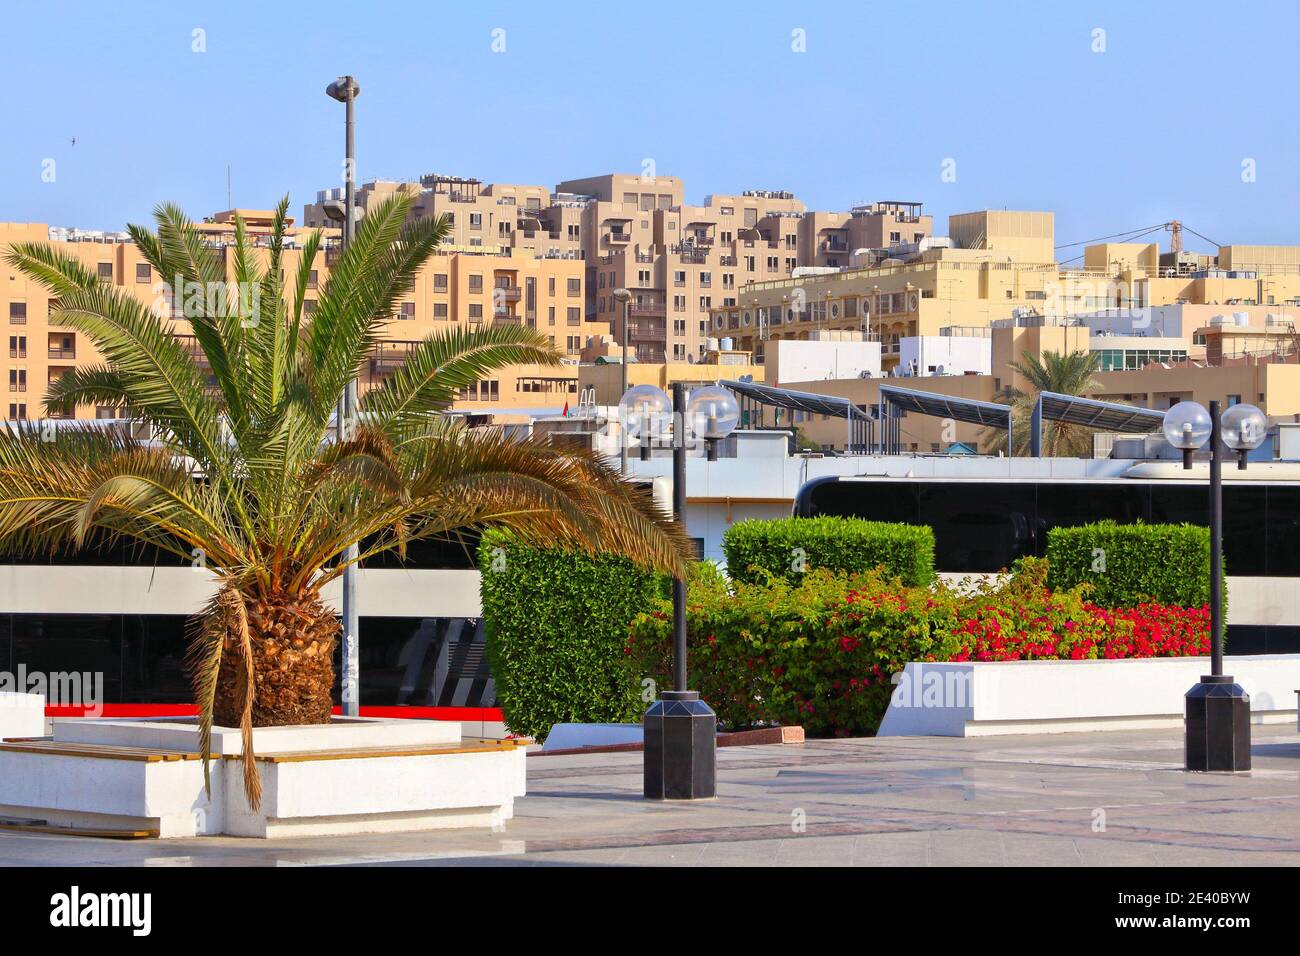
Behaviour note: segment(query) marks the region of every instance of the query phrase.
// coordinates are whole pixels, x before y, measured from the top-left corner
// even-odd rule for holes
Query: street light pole
[[[1163,430],[1170,445],[1183,450],[1184,468],[1192,468],[1192,453],[1208,439],[1210,443],[1208,514],[1210,527],[1209,603],[1211,620],[1211,672],[1185,694],[1185,769],[1189,771],[1245,771],[1251,768],[1250,696],[1233,678],[1223,674],[1222,475],[1222,445],[1226,445],[1238,452],[1240,469],[1246,467],[1247,453],[1264,442],[1268,422],[1261,409],[1239,403],[1220,416],[1220,402],[1212,400],[1208,410],[1194,402],[1178,402],[1166,412]]]
[[[613,295],[614,299],[622,304],[623,310],[622,314],[621,347],[622,351],[621,364],[621,384],[620,397],[628,392],[628,328],[631,293],[627,288],[619,288],[614,290]],[[625,423],[621,422],[620,447],[620,474],[627,475],[627,468],[628,436]]]
[[[673,690],[662,691],[643,717],[644,751],[643,775],[644,797],[651,799],[706,799],[716,795],[716,716],[696,691],[688,690],[686,596],[686,579],[679,575],[672,582],[673,628]],[[733,394],[722,385],[708,386],[693,390],[688,404],[684,384],[678,381],[672,385],[673,515],[678,525],[685,527],[687,431],[707,442],[709,462],[717,460],[716,443],[731,433],[739,421],[739,406]],[[628,422],[639,414],[644,417],[639,433],[644,459],[654,432],[652,415],[658,413],[661,430],[669,398],[656,386],[642,385],[626,392],[620,404],[621,413]]]
[[[1222,611],[1222,472],[1220,402],[1212,399],[1209,403],[1209,413],[1212,425],[1210,438],[1211,456],[1209,469],[1210,572],[1211,658],[1211,676],[1223,677],[1223,639],[1224,625]]]
[[[344,552],[345,566],[342,581],[342,604],[343,630],[341,646],[341,660],[343,671],[341,682],[341,709],[344,716],[359,716],[359,618],[356,589],[356,564],[359,546],[352,544]],[[345,104],[345,188],[342,243],[345,250],[352,240],[355,221],[355,177],[354,102],[360,91],[359,85],[351,75],[338,78],[326,88],[327,95]],[[348,383],[337,416],[336,438],[340,441],[349,439],[357,413],[357,383],[354,377]]]

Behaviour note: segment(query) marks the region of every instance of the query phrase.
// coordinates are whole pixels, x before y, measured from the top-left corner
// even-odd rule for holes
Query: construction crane
[[[1165,224],[1165,228],[1171,234],[1170,245],[1171,253],[1176,257],[1183,251],[1182,238],[1182,224],[1180,220],[1175,219]]]

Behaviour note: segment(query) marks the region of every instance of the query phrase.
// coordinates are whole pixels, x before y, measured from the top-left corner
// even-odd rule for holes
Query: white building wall
[[[901,338],[899,342],[899,369],[911,369],[916,376],[977,374],[992,375],[992,337],[966,336],[916,336]]]
[[[877,341],[840,341],[786,340],[768,340],[766,347],[767,384],[779,384],[783,382],[800,382],[877,377],[881,376],[881,344]]]

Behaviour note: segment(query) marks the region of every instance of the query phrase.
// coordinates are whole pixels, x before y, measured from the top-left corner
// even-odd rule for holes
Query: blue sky
[[[352,71],[363,85],[358,107],[358,176],[404,178],[431,171],[491,180],[545,184],[608,171],[640,172],[644,159],[685,181],[688,201],[745,188],[790,188],[812,208],[835,209],[874,199],[921,200],[944,232],[947,214],[981,208],[1051,209],[1057,213],[1057,243],[1090,239],[1176,217],[1217,242],[1298,243],[1300,124],[1295,46],[1300,36],[1300,7],[1294,4],[964,2],[687,4],[481,2],[477,4],[312,2],[99,3],[14,4],[0,33],[0,181],[0,219],[107,228],[145,219],[156,201],[174,199],[198,216],[227,207],[226,165],[230,165],[235,205],[265,207],[288,190],[296,213],[315,190],[339,182],[343,109],[322,93],[333,76]],[[41,181],[45,159],[57,161],[55,182]],[[806,53],[791,50],[794,30],[804,30]],[[493,29],[504,30],[505,52],[493,53]],[[207,52],[192,52],[194,29],[202,29]],[[940,178],[948,159],[955,160],[956,182]],[[1242,182],[1245,160],[1254,162],[1255,182]],[[1105,52],[1094,52],[1096,29],[1104,30]]]

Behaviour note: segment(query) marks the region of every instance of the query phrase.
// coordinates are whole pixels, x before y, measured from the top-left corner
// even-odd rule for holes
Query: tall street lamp
[[[625,288],[618,288],[613,291],[613,298],[622,305],[622,328],[620,337],[622,345],[621,372],[621,384],[620,395],[625,395],[628,391],[628,373],[627,369],[628,355],[628,329],[631,292]],[[620,474],[627,475],[627,447],[628,437],[625,431],[620,437],[621,446],[620,461]]]
[[[1183,451],[1184,468],[1191,469],[1193,452],[1210,440],[1209,516],[1211,537],[1210,570],[1211,672],[1185,694],[1185,769],[1191,771],[1242,771],[1251,769],[1250,696],[1229,676],[1223,675],[1222,538],[1222,444],[1237,452],[1239,470],[1247,467],[1247,453],[1264,442],[1268,422],[1262,411],[1253,405],[1236,404],[1221,416],[1219,401],[1211,400],[1208,411],[1196,402],[1179,402],[1166,412],[1162,428],[1169,443]]]
[[[359,712],[359,616],[356,598],[356,563],[359,547],[353,543],[344,552],[345,565],[342,583],[343,599],[343,629],[341,655],[343,673],[341,681],[341,708],[344,716],[357,716]],[[343,248],[347,248],[353,236],[355,221],[355,183],[354,102],[360,91],[359,85],[351,75],[338,78],[327,86],[326,95],[345,104],[345,191],[343,213]],[[357,383],[354,377],[348,384],[337,416],[337,440],[347,440],[357,409]]]
[[[643,717],[644,748],[643,793],[648,799],[706,799],[716,795],[716,716],[696,691],[688,691],[686,604],[686,582],[678,576],[673,581],[673,691],[662,691]],[[635,427],[643,460],[648,458],[652,439],[665,436],[670,420],[673,450],[673,517],[681,524],[685,520],[687,428],[709,445],[709,460],[716,460],[716,443],[734,430],[739,418],[739,405],[730,391],[718,385],[695,390],[688,404],[683,383],[673,383],[672,416],[667,416],[668,396],[655,386],[644,385],[628,390],[619,406],[627,428]]]

